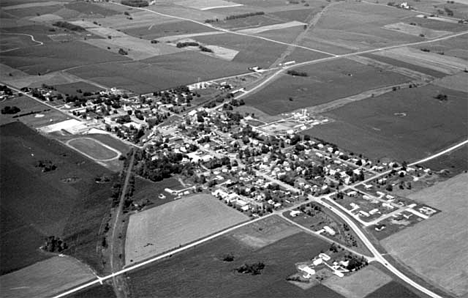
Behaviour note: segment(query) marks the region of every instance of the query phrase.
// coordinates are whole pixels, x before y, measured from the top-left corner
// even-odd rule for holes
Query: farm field
[[[388,71],[382,71],[374,67],[368,66],[346,59],[339,59],[323,63],[319,63],[301,67],[294,70],[307,73],[307,77],[292,76],[284,74],[267,88],[259,91],[245,99],[246,104],[253,106],[271,115],[294,111],[296,109],[309,107],[321,104],[376,88],[394,85],[410,81],[408,77]]]
[[[96,297],[103,298],[115,298],[116,296],[113,287],[110,285],[99,285],[94,287],[88,288],[83,290],[67,296],[67,297],[74,298],[92,298]]]
[[[68,146],[69,146],[80,152],[86,156],[90,157],[92,159],[99,161],[104,161],[117,158],[121,153],[118,151],[92,138],[82,137],[77,137],[66,142]]]
[[[234,75],[247,72],[247,68],[250,64],[228,62],[195,52],[191,51],[186,52],[162,56],[139,61],[124,63],[111,63],[99,65],[88,65],[70,70],[69,73],[94,81],[105,86],[116,86],[139,93],[147,93],[196,82],[200,78],[201,81],[225,76]]]
[[[391,282],[392,278],[374,266],[370,265],[349,276],[346,276],[342,278],[335,276],[328,278],[323,284],[333,290],[348,298],[359,298],[364,297],[381,287]]]
[[[451,76],[447,76],[441,79],[436,80],[432,83],[437,86],[463,92],[468,93],[468,73],[462,72],[456,74]]]
[[[385,239],[382,243],[387,250],[397,259],[409,266],[419,274],[429,279],[434,283],[457,296],[465,296],[468,292],[465,275],[465,265],[468,261],[466,253],[468,233],[466,229],[467,222],[466,211],[467,213],[466,194],[468,190],[468,174],[464,173],[446,181],[438,183],[431,187],[410,195],[411,198],[442,210],[442,212],[427,220],[411,228],[406,229]],[[452,244],[447,247],[447,243]]]
[[[150,40],[157,39],[161,37],[180,35],[201,33],[204,32],[210,32],[215,30],[208,27],[197,24],[192,22],[186,21],[180,21],[178,22],[174,22],[145,26],[127,29],[123,29],[122,32],[135,37],[141,37],[144,39]]]
[[[146,268],[129,274],[131,291],[136,297],[148,297],[157,289],[160,296],[167,297],[304,297],[344,297],[320,284],[308,290],[304,290],[286,281],[287,277],[296,272],[295,263],[309,259],[319,253],[321,249],[328,250],[329,244],[302,232],[299,232],[256,250],[229,235],[220,237]],[[261,275],[252,276],[232,271],[244,263],[252,263],[261,261],[266,265]],[[229,253],[234,254],[234,262],[223,262],[223,256]],[[203,272],[199,270],[203,267]]]
[[[95,92],[101,90],[101,89],[96,86],[82,81],[72,83],[55,85],[54,86],[58,92],[65,94],[71,95],[72,96],[76,95],[77,96],[85,92]],[[82,90],[82,93],[76,91]]]
[[[96,253],[97,235],[103,216],[107,214],[110,203],[110,184],[98,184],[93,181],[97,175],[111,176],[111,172],[83,157],[79,154],[56,141],[48,139],[18,121],[0,127],[1,145],[1,179],[0,184],[2,196],[0,207],[2,221],[0,230],[2,239],[0,260],[2,274],[23,268],[49,256],[37,249],[44,244],[44,237],[52,235],[62,238],[69,247],[64,253],[78,258],[93,266],[96,270],[100,270],[100,262]],[[42,172],[41,168],[36,166],[39,160],[51,161],[56,167],[54,171]]]
[[[43,74],[85,65],[93,65],[111,62],[130,60],[129,58],[92,46],[82,42],[74,41],[74,42],[47,44],[39,46],[24,48],[0,54],[0,62],[23,71],[29,74]]]
[[[390,281],[392,282],[386,284],[368,295],[364,297],[367,298],[403,298],[401,297],[410,298],[418,298],[420,297],[399,283],[394,281]]]
[[[430,85],[423,87],[408,89],[403,89],[376,97],[353,103],[324,114],[335,120],[335,122],[314,127],[304,133],[324,139],[353,152],[360,153],[371,158],[389,158],[404,161],[416,161],[467,138],[467,110],[466,93],[459,92]],[[450,99],[446,102],[441,102],[433,97],[440,93],[447,94]]]
[[[95,278],[94,274],[90,268],[73,258],[56,256],[40,262],[15,272],[1,276],[0,280],[2,296],[6,297],[17,298],[42,297],[51,297],[71,287],[77,286]]]
[[[443,171],[441,170],[449,171],[449,175],[459,174],[463,171],[468,171],[468,146],[466,145],[462,147],[449,153],[427,162],[423,163],[422,165],[430,168],[436,171]]]
[[[211,195],[193,195],[139,213],[133,214],[130,216],[125,247],[125,262],[127,265],[139,262],[154,256],[194,241],[244,221],[248,220],[248,217],[220,202]],[[216,222],[216,226],[212,225]]]

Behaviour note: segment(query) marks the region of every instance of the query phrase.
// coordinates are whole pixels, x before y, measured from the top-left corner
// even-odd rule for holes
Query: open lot
[[[286,281],[287,277],[296,272],[295,263],[309,259],[324,250],[328,249],[329,244],[306,233],[300,232],[258,249],[254,250],[229,235],[215,239],[146,268],[130,274],[130,284],[132,293],[137,297],[149,297],[156,291],[160,296],[167,297],[320,297],[326,298],[342,296],[321,285],[304,290]],[[252,275],[234,273],[234,269],[245,263],[259,262],[265,263],[265,268],[260,275]],[[224,262],[222,257],[231,252],[234,256],[234,262]]]
[[[324,281],[324,285],[335,291],[348,298],[361,298],[373,292],[382,286],[392,281],[392,278],[380,270],[375,267],[371,265],[366,267],[351,275],[342,278],[335,276],[333,276]]]
[[[122,153],[106,145],[99,141],[92,138],[82,137],[78,137],[80,138],[75,138],[67,141],[67,145],[71,147],[85,155],[91,158],[100,161],[102,161],[119,158],[120,154]]]
[[[353,103],[324,114],[334,119],[335,122],[315,127],[305,133],[324,139],[356,153],[360,153],[371,158],[382,158],[386,157],[403,161],[415,161],[452,145],[467,138],[467,122],[468,104],[466,100],[466,93],[459,92],[430,85],[423,87],[408,89],[403,89],[385,94],[381,96]],[[447,102],[441,102],[433,97],[440,93],[447,94],[449,99]]]
[[[58,256],[42,261],[18,271],[0,276],[0,288],[3,296],[13,298],[46,297],[51,297],[58,294],[63,291],[91,280],[95,278],[94,274],[88,266],[70,257],[61,257]]]
[[[0,127],[2,157],[0,171],[2,199],[0,203],[1,221],[0,231],[2,239],[0,261],[2,274],[23,268],[49,256],[37,249],[44,243],[44,237],[52,235],[62,238],[69,247],[64,253],[74,256],[93,266],[96,270],[100,270],[100,261],[95,249],[99,239],[98,233],[102,220],[110,205],[110,184],[97,184],[94,180],[96,176],[111,175],[109,171],[85,158],[79,154],[56,141],[48,139],[18,121]],[[42,168],[36,166],[39,160],[50,160],[56,167],[54,171],[42,172]]]
[[[466,197],[468,190],[468,174],[465,173],[411,195],[411,198],[442,210],[442,212],[427,220],[413,227],[404,230],[385,239],[382,243],[389,253],[409,266],[419,274],[429,279],[434,283],[457,296],[465,296],[468,292],[468,286],[466,282],[466,265],[468,261],[468,255],[466,254],[468,233],[466,226],[468,222],[466,215],[467,210]]]
[[[128,228],[125,246],[125,263],[128,264],[136,263],[170,250],[176,248],[180,245],[186,244],[214,233],[244,221],[248,220],[248,217],[220,202],[211,195],[196,195],[187,197],[138,213],[131,215]]]
[[[324,63],[320,63],[297,68],[296,71],[308,73],[308,77],[301,77],[284,74],[273,83],[266,88],[245,99],[247,105],[251,105],[271,115],[294,111],[296,109],[314,106],[345,97],[361,93],[361,92],[381,87],[394,85],[409,81],[410,79],[402,75],[393,72],[380,70],[376,68],[345,59],[339,59]]]

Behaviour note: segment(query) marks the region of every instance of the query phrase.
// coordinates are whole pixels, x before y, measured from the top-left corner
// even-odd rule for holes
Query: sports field
[[[108,146],[101,142],[92,138],[84,137],[80,137],[67,141],[67,145],[71,147],[80,152],[86,156],[92,159],[99,161],[104,161],[117,158],[121,153],[109,146]]]
[[[51,256],[38,251],[39,247],[44,244],[44,237],[52,235],[63,238],[69,247],[64,253],[76,256],[85,261],[97,270],[101,270],[99,257],[96,252],[96,246],[99,240],[98,232],[103,216],[107,214],[111,203],[106,199],[110,197],[110,184],[97,184],[94,180],[96,176],[106,175],[111,176],[111,172],[91,161],[57,141],[46,138],[20,122],[14,122],[0,127],[1,146],[0,189],[2,196],[0,203],[0,221],[1,252],[0,257],[1,273],[17,270]],[[43,173],[41,168],[36,166],[39,160],[51,161],[57,169]],[[72,182],[68,182],[69,177]]]
[[[255,249],[228,235],[220,237],[167,259],[141,270],[131,273],[129,281],[132,293],[137,297],[150,297],[156,292],[163,297],[295,297],[299,298],[306,297],[336,298],[344,297],[322,285],[318,285],[306,290],[300,288],[286,281],[286,278],[296,272],[295,263],[307,260],[324,250],[328,250],[329,244],[306,233],[300,232],[263,247]],[[253,263],[261,261],[265,264],[265,268],[260,275],[237,274],[234,269],[245,263]],[[234,255],[234,260],[230,262],[224,262],[223,257],[230,253]]]
[[[91,280],[95,278],[95,276],[89,267],[73,258],[56,256],[47,260],[39,262],[35,264],[20,270],[0,277],[1,291],[3,297],[18,298],[41,297],[51,297],[61,292]]]
[[[248,220],[248,217],[224,204],[212,196],[203,194],[183,198],[139,213],[133,214],[130,217],[125,246],[125,263],[128,264],[136,263],[191,242],[219,231],[244,221]]]
[[[466,281],[466,266],[468,259],[466,252],[468,248],[468,231],[466,227],[468,223],[466,197],[468,190],[468,174],[464,173],[444,182],[440,183],[411,195],[410,198],[442,210],[442,212],[419,224],[386,238],[382,243],[388,252],[420,274],[434,283],[457,296],[465,296],[468,292],[468,285]]]

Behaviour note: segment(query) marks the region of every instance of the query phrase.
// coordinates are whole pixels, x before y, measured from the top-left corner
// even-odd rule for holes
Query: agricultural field
[[[307,74],[307,77],[294,76],[284,74],[267,88],[257,92],[245,99],[247,105],[251,105],[271,115],[294,111],[294,110],[313,106],[329,102],[341,98],[358,94],[365,91],[386,86],[390,86],[410,81],[410,78],[404,76],[393,72],[380,70],[371,66],[367,66],[347,59],[338,59],[332,61],[324,62],[301,67],[294,69],[298,72],[303,72]]]
[[[327,140],[355,153],[360,153],[371,158],[381,159],[385,157],[402,161],[415,161],[452,145],[467,137],[467,122],[468,104],[466,100],[466,93],[459,92],[430,85],[423,87],[408,89],[403,89],[388,93],[381,96],[353,103],[324,114],[324,115],[333,119],[333,123],[318,126],[303,132]],[[442,102],[433,97],[440,93],[447,94],[449,98],[447,102]]]
[[[187,21],[181,21],[177,22],[172,22],[146,26],[139,27],[126,29],[123,29],[122,32],[132,36],[149,40],[157,39],[162,37],[182,35],[190,34],[194,34],[214,31],[213,29],[199,24]]]
[[[136,263],[204,237],[239,223],[248,220],[248,217],[227,206],[210,195],[193,195],[195,196],[186,197],[130,216],[125,247],[125,259],[126,265]],[[216,226],[212,225],[216,221]]]
[[[0,276],[2,296],[7,297],[21,298],[36,297],[51,297],[70,288],[89,281],[95,278],[95,274],[88,266],[72,258],[55,256],[15,272]]]
[[[460,173],[464,171],[468,171],[468,147],[467,145],[437,158],[424,163],[422,165],[430,168],[436,171],[441,171],[445,173],[450,176],[453,176]]]
[[[342,278],[335,276],[328,278],[323,284],[333,290],[348,298],[358,298],[365,297],[379,288],[391,282],[392,278],[377,268],[371,265],[349,276],[346,276]]]
[[[420,297],[401,284],[397,282],[393,281],[391,281],[391,282],[384,285],[378,289],[366,296],[364,297],[367,298],[403,298],[401,297],[410,298],[418,298]]]
[[[116,296],[113,287],[110,285],[104,284],[106,285],[100,285],[93,287],[87,288],[83,290],[67,296],[67,297],[74,298],[91,298],[95,297],[104,298],[115,298]]]
[[[102,90],[102,89],[97,87],[97,86],[81,81],[78,82],[65,84],[54,85],[54,87],[57,91],[61,93],[66,94],[73,96],[75,95],[77,96],[85,92],[96,92]],[[82,92],[77,92],[80,91]]]
[[[468,223],[466,215],[467,209],[466,199],[468,175],[465,173],[411,195],[410,198],[441,209],[442,212],[427,220],[411,228],[402,231],[385,239],[382,243],[389,253],[397,259],[403,262],[419,274],[425,277],[437,285],[457,296],[462,296],[468,294],[468,287],[465,276],[465,265],[468,261],[466,253],[468,232],[465,227]],[[447,246],[447,242],[452,244]]]
[[[245,73],[250,64],[229,62],[219,59],[214,58],[192,51],[156,57],[139,61],[124,63],[109,63],[100,65],[92,64],[70,70],[69,72],[73,74],[93,81],[105,86],[114,86],[139,93],[147,93],[197,82],[198,79],[203,80],[207,80],[220,77]]]
[[[320,285],[304,290],[286,281],[287,277],[296,272],[295,263],[309,259],[316,255],[322,250],[328,249],[329,244],[305,233],[299,232],[276,241],[266,246],[254,248],[230,235],[226,235],[208,242],[141,270],[129,274],[132,294],[136,297],[148,297],[157,289],[159,295],[166,297],[305,297],[316,296],[325,298],[332,297],[344,297],[322,285]],[[249,263],[261,261],[265,264],[265,268],[260,275],[251,276],[234,272],[234,269],[245,263]],[[230,262],[223,262],[224,256],[230,253],[234,254],[234,260]],[[203,267],[203,272],[199,271]]]
[[[23,268],[51,256],[42,252],[38,248],[45,243],[44,238],[51,235],[61,237],[67,244],[69,248],[63,252],[86,262],[97,270],[100,270],[100,261],[95,249],[99,238],[97,234],[103,218],[110,206],[110,183],[97,184],[94,179],[98,176],[106,175],[112,179],[111,172],[85,158],[57,141],[48,139],[20,122],[0,126],[1,146],[1,186],[2,199],[0,203],[1,219],[1,270],[2,274]],[[46,172],[39,165],[40,160],[53,164],[56,168]]]

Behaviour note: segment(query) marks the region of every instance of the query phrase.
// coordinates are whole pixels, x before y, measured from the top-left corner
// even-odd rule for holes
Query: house
[[[315,270],[306,265],[300,265],[296,268],[302,272],[303,272],[303,277],[306,278],[310,278],[315,274]]]
[[[317,258],[313,260],[313,265],[316,266],[317,266],[323,263],[323,259],[321,258]]]
[[[359,214],[365,217],[369,217],[370,216],[369,213],[366,212],[362,210],[358,212],[360,213]]]
[[[329,261],[331,259],[329,255],[328,257],[328,255],[324,253],[321,253],[320,252],[319,257],[325,261]]]
[[[336,233],[332,228],[328,226],[324,226],[324,230],[329,234],[332,236],[334,236]]]

